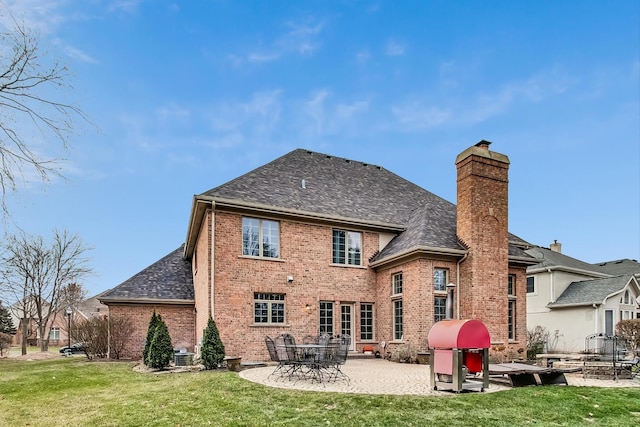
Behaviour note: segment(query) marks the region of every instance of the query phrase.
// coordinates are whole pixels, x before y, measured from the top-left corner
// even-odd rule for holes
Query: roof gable
[[[619,276],[572,282],[556,301],[547,305],[550,308],[568,306],[590,305],[594,304],[598,305],[603,303],[606,298],[624,290],[627,285],[631,285],[635,288],[636,296],[640,291],[637,280],[631,275]]]
[[[183,258],[184,244],[180,247],[145,269],[125,281],[116,287],[97,297],[102,303],[119,302],[143,302],[151,300],[156,301],[165,301],[193,303],[194,297],[193,277],[192,273],[191,262]]]
[[[394,224],[405,224],[416,208],[423,204],[429,204],[440,209],[456,210],[453,204],[379,166],[301,149],[297,149],[269,163],[255,169],[229,182],[205,192],[201,195],[217,198],[235,200],[327,215],[338,215],[349,218]]]

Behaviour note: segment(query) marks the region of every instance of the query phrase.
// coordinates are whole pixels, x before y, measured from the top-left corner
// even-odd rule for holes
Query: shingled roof
[[[118,286],[97,297],[100,301],[107,304],[111,302],[151,302],[194,303],[194,292],[191,262],[183,258],[184,244],[180,247],[145,269],[128,279]]]
[[[231,181],[203,193],[199,197],[206,199],[236,201],[241,204],[250,204],[275,207],[281,210],[312,213],[317,216],[348,218],[354,221],[379,224],[382,228],[386,224],[400,234],[370,261],[376,262],[418,248],[435,248],[453,253],[462,253],[467,249],[457,240],[456,227],[456,205],[379,166],[301,149],[297,149],[277,159]],[[526,258],[530,257],[514,246],[509,253]],[[510,234],[510,241],[524,242]]]
[[[629,282],[637,288],[638,285],[632,275],[623,275],[611,277],[572,282],[556,301],[547,305],[550,308],[557,308],[565,306],[578,306],[583,305],[602,304],[607,297],[613,295],[622,291]]]
[[[633,274],[637,276],[635,277],[640,277],[640,264],[636,260],[626,259],[620,259],[622,260],[617,260],[598,263],[594,264],[599,270],[609,274],[617,275],[624,274]]]
[[[541,247],[532,247],[525,252],[533,257],[538,259],[540,262],[528,268],[527,272],[531,274],[541,270],[543,271],[549,268],[563,269],[578,272],[595,277],[603,277],[611,275],[597,266],[549,249]]]

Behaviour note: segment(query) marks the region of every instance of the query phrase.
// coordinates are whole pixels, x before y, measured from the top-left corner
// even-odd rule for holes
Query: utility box
[[[428,342],[432,352],[431,363],[431,383],[434,390],[451,390],[457,392],[464,390],[478,389],[482,391],[489,386],[489,359],[490,337],[489,331],[481,321],[472,319],[465,320],[443,320],[436,323],[431,329],[428,335]]]

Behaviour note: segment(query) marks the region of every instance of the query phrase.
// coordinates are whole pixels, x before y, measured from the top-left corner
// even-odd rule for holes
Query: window
[[[327,302],[321,301],[319,313],[320,317],[319,322],[319,330],[320,334],[326,333],[327,334],[333,335],[333,302]]]
[[[435,268],[433,274],[434,291],[446,291],[447,275],[448,271],[445,269]]]
[[[60,328],[56,327],[53,327],[50,329],[49,340],[54,341],[59,341],[60,339]]]
[[[511,273],[508,277],[508,281],[507,285],[508,291],[508,340],[516,340],[515,318],[516,320],[516,276]]]
[[[434,321],[437,322],[446,318],[446,290],[448,270],[439,268],[435,268],[433,272],[434,296],[434,301],[433,305],[434,309]]]
[[[446,319],[446,297],[442,297],[438,296],[434,298],[434,321],[437,322]]]
[[[361,255],[362,251],[361,244],[361,233],[341,230],[333,230],[333,263],[336,264],[357,265],[361,265]]]
[[[527,293],[534,293],[535,291],[535,278],[534,276],[530,276],[528,277],[527,278],[526,286],[527,288]]]
[[[397,273],[392,276],[393,291],[392,293],[393,295],[397,295],[402,294],[403,290],[403,277],[402,273]]]
[[[285,294],[258,293],[254,293],[254,322],[262,324],[283,324],[285,321]]]
[[[373,332],[373,304],[369,303],[361,303],[360,310],[360,328],[361,340],[373,340],[374,335]]]
[[[629,291],[627,290],[625,290],[624,297],[624,304],[629,304],[630,299],[629,296]]]
[[[508,295],[511,296],[515,296],[516,294],[516,290],[515,283],[516,279],[515,275],[508,275]]]
[[[279,258],[279,223],[275,221],[264,220],[252,218],[243,217],[242,222],[243,255],[272,258]]]
[[[403,336],[403,301],[401,299],[393,301],[394,317],[394,340],[402,340]]]
[[[515,327],[515,322],[516,316],[515,318],[516,308],[516,302],[513,298],[508,301],[508,340],[516,340]]]

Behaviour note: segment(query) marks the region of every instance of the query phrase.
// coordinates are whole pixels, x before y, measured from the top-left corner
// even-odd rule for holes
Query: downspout
[[[599,323],[598,315],[599,313],[597,304],[593,303],[592,305],[594,309],[594,333],[599,333],[598,327]]]
[[[463,261],[467,258],[469,253],[468,254],[468,250],[463,257],[457,262],[457,266],[456,271],[457,275],[456,298],[456,319],[460,319],[460,266]]]
[[[551,292],[550,298],[552,303],[556,301],[555,295],[554,282],[554,275],[550,268],[547,268],[547,271],[550,275],[550,294]]]
[[[210,252],[211,256],[211,270],[210,274],[211,286],[211,291],[209,309],[210,318],[214,319],[214,299],[215,277],[215,271],[214,267],[215,261],[215,203],[213,200],[211,203],[211,223],[210,227],[211,239],[211,248]]]

